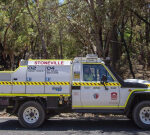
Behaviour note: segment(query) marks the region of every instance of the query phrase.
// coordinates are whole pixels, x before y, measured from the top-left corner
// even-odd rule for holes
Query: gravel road
[[[21,127],[17,120],[17,118],[0,118],[0,135],[149,135],[150,133],[150,131],[146,131],[138,129],[131,120],[125,119],[126,118],[121,119],[121,118],[114,120],[116,119],[109,119],[105,120],[103,119],[97,120],[85,118],[86,119],[64,119],[66,118],[60,119],[50,119],[45,122],[43,126],[37,129],[31,130],[25,129]]]

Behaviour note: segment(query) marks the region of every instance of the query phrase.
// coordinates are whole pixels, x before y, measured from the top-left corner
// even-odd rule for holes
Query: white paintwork
[[[77,61],[74,61],[73,65],[72,68],[73,66],[72,77],[72,81],[74,82],[79,81],[80,83],[82,76],[82,70],[81,66],[82,66],[81,62],[78,62],[78,58],[76,59]],[[81,106],[82,105],[81,102],[81,90],[79,89],[73,89],[72,92],[72,109],[77,109],[75,108],[73,107],[75,106]],[[74,78],[74,76],[77,72],[79,74],[79,78]]]
[[[45,93],[47,94],[51,94],[49,93],[54,94],[70,94],[70,85],[45,85]]]
[[[46,75],[47,81],[54,82],[70,82],[71,78],[71,66],[65,66],[67,65],[63,66],[46,66]]]
[[[91,108],[89,107],[87,106],[97,106],[96,108],[98,109],[101,108],[106,108],[107,105],[110,109],[111,107],[109,106],[118,106],[119,104],[119,99],[120,95],[119,94],[119,89],[121,89],[117,86],[113,87],[113,90],[112,87],[108,86],[106,86],[108,90],[106,90],[104,86],[81,86],[81,98],[80,96],[81,100],[82,106],[86,106],[88,107],[83,107],[86,108]],[[117,99],[113,100],[111,100],[111,93],[113,93],[113,92],[117,93]],[[99,96],[96,100],[94,97],[94,94],[98,94]]]
[[[27,67],[19,67],[16,71],[12,73],[11,80],[14,82],[25,82],[26,80],[26,75]],[[25,93],[25,85],[12,85],[12,93]],[[14,80],[15,77],[17,80]]]
[[[27,73],[27,81],[32,82],[44,82],[45,80],[45,66],[41,66],[37,65],[39,66],[28,66]],[[26,93],[44,93],[45,90],[44,85],[26,85]]]
[[[79,94],[81,94],[80,91],[81,90],[72,90],[72,106],[81,106],[82,105],[81,102],[81,95]],[[75,109],[77,108],[72,108]]]
[[[133,89],[127,88],[120,88],[120,101],[119,106],[125,106],[125,104],[130,93],[129,89],[132,90],[134,89],[132,88]]]
[[[138,83],[146,84],[150,84],[150,81],[138,79],[127,79],[123,81],[127,82]]]
[[[7,72],[1,72],[0,75],[0,81],[11,81],[11,73]],[[12,85],[0,85],[0,93],[11,93],[12,91]]]
[[[58,66],[46,66],[46,82],[71,82],[71,65],[60,66],[56,65]],[[71,93],[70,85],[45,85],[45,93],[49,93],[58,94],[63,93],[68,94],[66,93]],[[61,91],[56,90],[57,88]]]
[[[0,85],[0,93],[12,93],[12,85]]]

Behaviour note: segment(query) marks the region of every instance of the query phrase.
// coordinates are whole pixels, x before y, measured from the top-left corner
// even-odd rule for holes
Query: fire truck
[[[95,54],[90,54],[85,57],[77,57],[72,60],[59,60],[37,59],[21,60],[18,68],[14,71],[0,71],[0,108],[5,109],[7,113],[17,116],[20,124],[26,128],[36,128],[42,125],[45,120],[56,114],[63,113],[73,112],[82,113],[105,114],[116,114],[125,115],[129,118],[133,120],[138,127],[146,129],[150,128],[150,82],[145,80],[132,79],[122,80],[116,72],[110,67],[108,63],[99,58]]]

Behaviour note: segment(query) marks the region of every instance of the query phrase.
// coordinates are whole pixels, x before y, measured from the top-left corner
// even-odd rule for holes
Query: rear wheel
[[[29,101],[27,102],[22,105],[21,106],[19,109],[18,114],[18,118],[20,123],[23,127],[30,128],[36,128],[42,125],[45,119],[45,112],[42,106],[37,102],[33,101]]]
[[[150,101],[143,101],[141,102],[135,106],[134,110],[133,111],[133,119],[136,125],[141,128],[146,129],[150,129]]]

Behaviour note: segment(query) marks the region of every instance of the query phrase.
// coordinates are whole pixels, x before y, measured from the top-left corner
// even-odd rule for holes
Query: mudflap
[[[0,111],[3,111],[6,107],[7,109],[7,107],[9,104],[9,99],[5,97],[1,97],[0,100]]]

